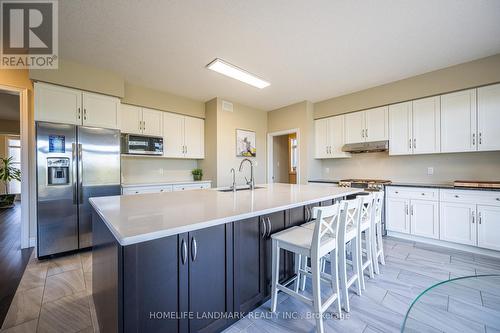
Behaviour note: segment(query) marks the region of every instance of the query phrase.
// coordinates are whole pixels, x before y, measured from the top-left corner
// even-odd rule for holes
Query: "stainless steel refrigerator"
[[[91,209],[88,199],[92,197],[115,195],[120,195],[120,132],[117,130],[41,122],[36,122],[37,152],[37,238],[38,256],[41,257],[89,247],[92,246],[92,223]]]

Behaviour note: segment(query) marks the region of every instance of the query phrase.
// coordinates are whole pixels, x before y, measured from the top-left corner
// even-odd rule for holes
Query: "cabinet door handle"
[[[471,221],[473,225],[475,222],[475,213],[476,212],[472,211],[471,216]]]
[[[271,222],[269,217],[267,217],[267,222],[268,226],[267,235],[269,238],[271,235]]]
[[[365,137],[368,138],[368,129],[365,129]]]
[[[414,213],[414,207],[412,204],[410,207],[410,213],[413,217]]]
[[[184,239],[182,239],[181,242],[181,261],[183,265],[186,263],[187,257],[187,245]]]
[[[265,217],[261,218],[262,231],[262,239],[264,239],[265,238],[267,233],[267,229],[265,221]]]
[[[84,108],[84,120],[88,119],[87,118],[87,115],[86,108]]]
[[[408,205],[409,204],[405,204],[405,212],[407,216],[409,214]]]
[[[482,134],[480,131],[479,136],[479,143],[481,146],[482,142]]]
[[[191,258],[193,262],[196,260],[197,254],[197,243],[195,238],[194,236],[191,240]]]
[[[475,146],[475,138],[476,134],[474,132],[472,135],[472,145]]]
[[[416,149],[416,138],[414,138],[413,141],[413,148]]]
[[[81,110],[79,106],[78,109],[78,119],[81,119]]]
[[[361,133],[362,138],[364,138],[364,128],[363,130],[362,128]]]
[[[482,224],[482,216],[480,211],[478,214],[478,223],[481,224]]]
[[[310,221],[309,217],[310,217],[309,211],[309,207],[307,206],[305,206],[305,222],[309,222]]]
[[[412,147],[412,140],[410,137],[409,142],[409,149],[413,148]]]

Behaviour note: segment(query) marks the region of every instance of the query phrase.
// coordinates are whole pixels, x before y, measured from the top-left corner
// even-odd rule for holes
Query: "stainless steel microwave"
[[[163,137],[139,135],[123,133],[121,135],[121,154],[154,155],[163,155]]]

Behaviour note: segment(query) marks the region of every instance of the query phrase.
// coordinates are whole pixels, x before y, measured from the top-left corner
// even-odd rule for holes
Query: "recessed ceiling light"
[[[254,75],[246,71],[224,61],[218,58],[214,60],[206,66],[209,69],[230,77],[248,84],[261,89],[266,87],[270,85],[270,83],[266,81],[261,79]]]

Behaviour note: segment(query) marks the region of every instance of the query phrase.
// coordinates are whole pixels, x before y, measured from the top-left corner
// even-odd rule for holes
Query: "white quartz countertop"
[[[330,187],[315,185],[275,184],[264,184],[264,188],[235,192],[220,192],[215,189],[209,189],[161,193],[141,194],[130,196],[113,196],[90,198],[90,203],[109,228],[119,243],[124,246],[200,229],[292,208],[361,192],[362,189]]]
[[[196,181],[190,180],[192,181],[166,181],[158,182],[138,183],[122,183],[121,186],[122,188],[137,187],[160,186],[171,185],[184,184],[188,184],[207,183],[211,183],[211,180],[206,180]]]

